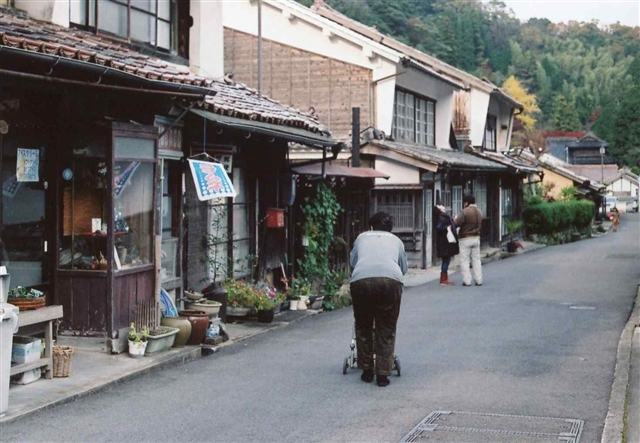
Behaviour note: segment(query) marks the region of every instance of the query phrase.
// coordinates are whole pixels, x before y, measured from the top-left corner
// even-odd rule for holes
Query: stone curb
[[[224,348],[239,343],[268,332],[294,324],[318,314],[323,311],[315,311],[309,310],[309,314],[292,320],[287,322],[280,323],[244,336],[237,339],[231,339],[217,346],[207,346],[205,345],[191,349],[187,349],[183,352],[172,355],[150,366],[129,372],[106,382],[89,387],[81,391],[73,393],[63,398],[41,405],[37,406],[18,415],[0,418],[0,425],[21,420],[38,412],[67,404],[72,402],[104,391],[119,385],[160,370],[183,364],[203,357],[218,352]],[[206,352],[207,349],[211,351]]]
[[[608,409],[602,436],[601,443],[619,443],[623,441],[623,436],[625,429],[625,414],[630,374],[631,353],[633,334],[636,326],[640,325],[640,286],[639,286],[633,310],[621,335],[618,347],[614,377]]]

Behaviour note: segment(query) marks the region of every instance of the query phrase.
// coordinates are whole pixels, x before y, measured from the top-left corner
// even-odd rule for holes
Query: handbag
[[[452,231],[451,226],[448,226],[447,229],[447,239],[449,243],[457,243],[456,237],[455,236]]]

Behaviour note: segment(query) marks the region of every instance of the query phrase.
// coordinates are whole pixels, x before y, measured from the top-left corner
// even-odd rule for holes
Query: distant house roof
[[[559,136],[548,136],[546,139],[546,144],[547,152],[554,157],[564,161],[566,160],[566,148],[569,143],[575,142],[579,138],[572,136],[561,135]]]
[[[120,42],[82,30],[64,27],[31,19],[24,12],[0,6],[0,48],[3,54],[2,63],[5,69],[20,71],[23,67],[13,68],[10,55],[30,59],[50,60],[49,67],[66,64],[76,72],[83,72],[89,69],[98,70],[105,76],[117,74],[117,79],[128,78],[146,80],[152,88],[166,89],[170,86],[172,91],[195,92],[203,95],[212,92],[204,98],[204,108],[214,113],[241,119],[256,121],[302,130],[330,139],[330,133],[314,116],[265,97],[260,97],[256,91],[240,84],[229,84],[193,74],[188,67],[145,55]],[[58,74],[54,68],[53,75]]]
[[[578,175],[586,177],[593,181],[602,181],[602,170],[604,169],[604,183],[608,182],[609,178],[617,174],[618,170],[618,166],[615,164],[604,164],[604,167],[600,165],[577,165],[569,164],[565,167]]]
[[[567,146],[569,149],[576,148],[599,148],[603,146],[607,148],[610,144],[601,139],[593,132],[590,131],[584,135],[577,140],[568,144]]]
[[[438,149],[387,140],[371,140],[361,147],[362,152],[381,155],[381,151],[372,148],[376,148],[399,154],[425,163],[431,167],[425,166],[424,168],[435,172],[441,168],[449,168],[461,170],[469,170],[500,171],[507,172],[511,169],[501,162],[489,160],[480,156],[451,150]]]
[[[620,168],[616,174],[605,179],[606,184],[610,184],[620,179],[625,179],[630,182],[638,184],[639,177],[626,167],[622,167],[624,168]]]
[[[580,175],[568,168],[572,166],[557,158],[548,154],[543,154],[540,158],[536,159],[531,153],[525,150],[520,154],[520,158],[524,161],[537,166],[541,168],[549,170],[568,179],[573,181],[577,186],[586,186],[593,191],[598,192],[604,188],[605,186],[599,182],[588,177]]]

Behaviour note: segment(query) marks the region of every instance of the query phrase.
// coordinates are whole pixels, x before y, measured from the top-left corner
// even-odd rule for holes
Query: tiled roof
[[[519,159],[512,157],[501,152],[490,152],[486,151],[484,152],[476,152],[475,155],[486,158],[486,159],[504,164],[519,172],[528,173],[540,173],[541,171],[536,167]]]
[[[562,135],[564,136],[550,136],[546,138],[546,147],[549,154],[559,159],[564,161],[566,159],[566,155],[565,148],[569,143],[574,142],[579,138],[576,137]]]
[[[331,133],[313,116],[268,98],[259,96],[256,91],[241,84],[229,84],[193,74],[188,67],[145,55],[134,50],[126,44],[82,30],[62,27],[57,25],[28,18],[24,12],[0,6],[0,49],[4,47],[56,57],[81,61],[93,65],[118,70],[138,77],[156,81],[163,81],[209,88],[216,92],[215,96],[207,96],[204,107],[211,112],[234,117],[299,128],[329,137]]]
[[[529,152],[526,150],[520,153],[521,159],[530,163],[537,165],[542,168],[550,170],[575,182],[581,185],[588,181],[590,182],[589,187],[593,190],[597,191],[604,187],[599,181],[579,174],[569,168],[572,166],[561,160],[549,154],[544,154],[537,159]]]
[[[440,166],[449,166],[453,168],[458,168],[499,171],[508,171],[509,167],[504,164],[486,159],[475,155],[457,151],[449,150],[444,150],[386,140],[370,140],[370,144],[391,150],[418,159],[436,163]]]
[[[599,182],[602,181],[602,171],[604,168],[604,182],[607,182],[610,178],[618,173],[618,166],[615,164],[604,164],[604,166],[598,165],[578,165],[568,164],[564,167],[570,170],[576,174],[587,178],[595,182],[595,181]]]

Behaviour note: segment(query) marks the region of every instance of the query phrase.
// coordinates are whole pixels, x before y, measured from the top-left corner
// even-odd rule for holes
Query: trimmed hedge
[[[574,229],[583,229],[590,226],[595,215],[595,204],[590,201],[564,201],[566,202],[542,203],[527,207],[523,212],[523,217],[526,230],[528,234],[552,234]]]

